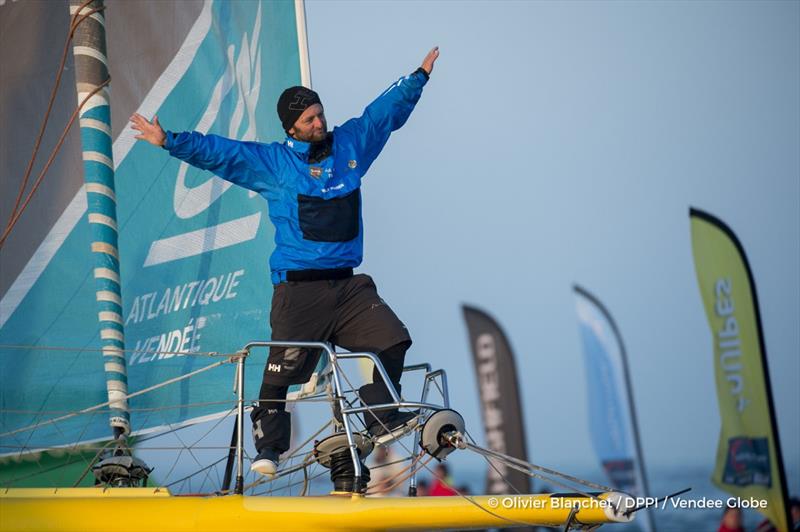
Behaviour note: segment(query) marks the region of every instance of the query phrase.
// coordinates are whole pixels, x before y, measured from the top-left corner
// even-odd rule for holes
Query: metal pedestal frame
[[[253,348],[289,347],[321,349],[328,355],[332,372],[332,382],[334,389],[334,401],[338,402],[339,410],[342,415],[342,423],[353,462],[356,485],[362,476],[361,464],[354,439],[354,428],[348,416],[369,411],[377,411],[401,408],[419,409],[421,411],[438,410],[442,408],[449,408],[449,395],[446,374],[443,369],[432,371],[429,363],[405,366],[402,372],[425,371],[422,395],[419,402],[407,401],[402,400],[379,359],[375,354],[366,352],[344,353],[337,353],[329,342],[282,341],[255,341],[247,344],[237,355],[236,385],[237,401],[237,415],[235,425],[235,452],[237,467],[234,494],[242,494],[244,483],[244,452],[243,431],[245,403],[244,385],[245,363]],[[374,363],[391,396],[393,402],[359,407],[348,407],[344,397],[345,392],[341,382],[338,360],[346,359],[367,359]],[[441,384],[440,390],[443,397],[443,406],[426,402],[431,384],[436,382],[437,377]],[[411,479],[410,490],[416,490],[416,479],[414,474]]]

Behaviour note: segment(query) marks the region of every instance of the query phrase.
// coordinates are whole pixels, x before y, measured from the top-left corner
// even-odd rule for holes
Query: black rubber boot
[[[382,404],[394,402],[385,384],[380,382],[363,385],[359,390],[359,395],[362,403],[366,406]],[[375,436],[375,432],[380,432],[384,430],[382,425],[390,426],[391,421],[398,412],[397,408],[377,411],[373,413],[368,411],[363,413],[365,425],[369,433]],[[401,385],[395,385],[399,395],[401,392]]]
[[[403,434],[419,422],[418,412],[402,412],[395,408],[391,409],[364,413],[365,426],[370,435],[379,443],[385,443]],[[392,399],[386,386],[382,383],[373,383],[362,386],[359,390],[360,397],[365,406],[390,403]],[[399,395],[401,392],[401,387],[398,383],[396,387]]]

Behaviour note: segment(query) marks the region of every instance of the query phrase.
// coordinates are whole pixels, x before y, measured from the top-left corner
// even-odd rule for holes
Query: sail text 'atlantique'
[[[222,274],[205,279],[189,281],[174,287],[167,287],[160,291],[150,292],[135,296],[128,312],[125,324],[136,323],[157,318],[175,311],[184,310],[198,305],[204,306],[224,300],[236,299],[237,295],[236,289],[245,273],[244,268],[239,270]]]

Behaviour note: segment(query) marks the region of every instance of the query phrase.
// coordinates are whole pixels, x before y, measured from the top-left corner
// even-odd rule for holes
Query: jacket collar
[[[311,143],[295,139],[287,135],[284,144],[293,151],[301,155],[307,155],[311,147]]]
[[[287,147],[298,155],[301,159],[310,163],[316,163],[320,162],[332,154],[333,142],[333,133],[329,133],[323,141],[312,143],[298,140],[287,136],[285,143]]]

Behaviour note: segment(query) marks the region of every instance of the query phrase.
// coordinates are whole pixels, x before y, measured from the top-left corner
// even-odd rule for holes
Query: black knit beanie
[[[321,104],[320,98],[316,92],[310,89],[300,86],[295,86],[284,90],[277,102],[277,112],[280,120],[285,131],[289,131],[294,125],[296,121],[307,108],[315,104]]]

